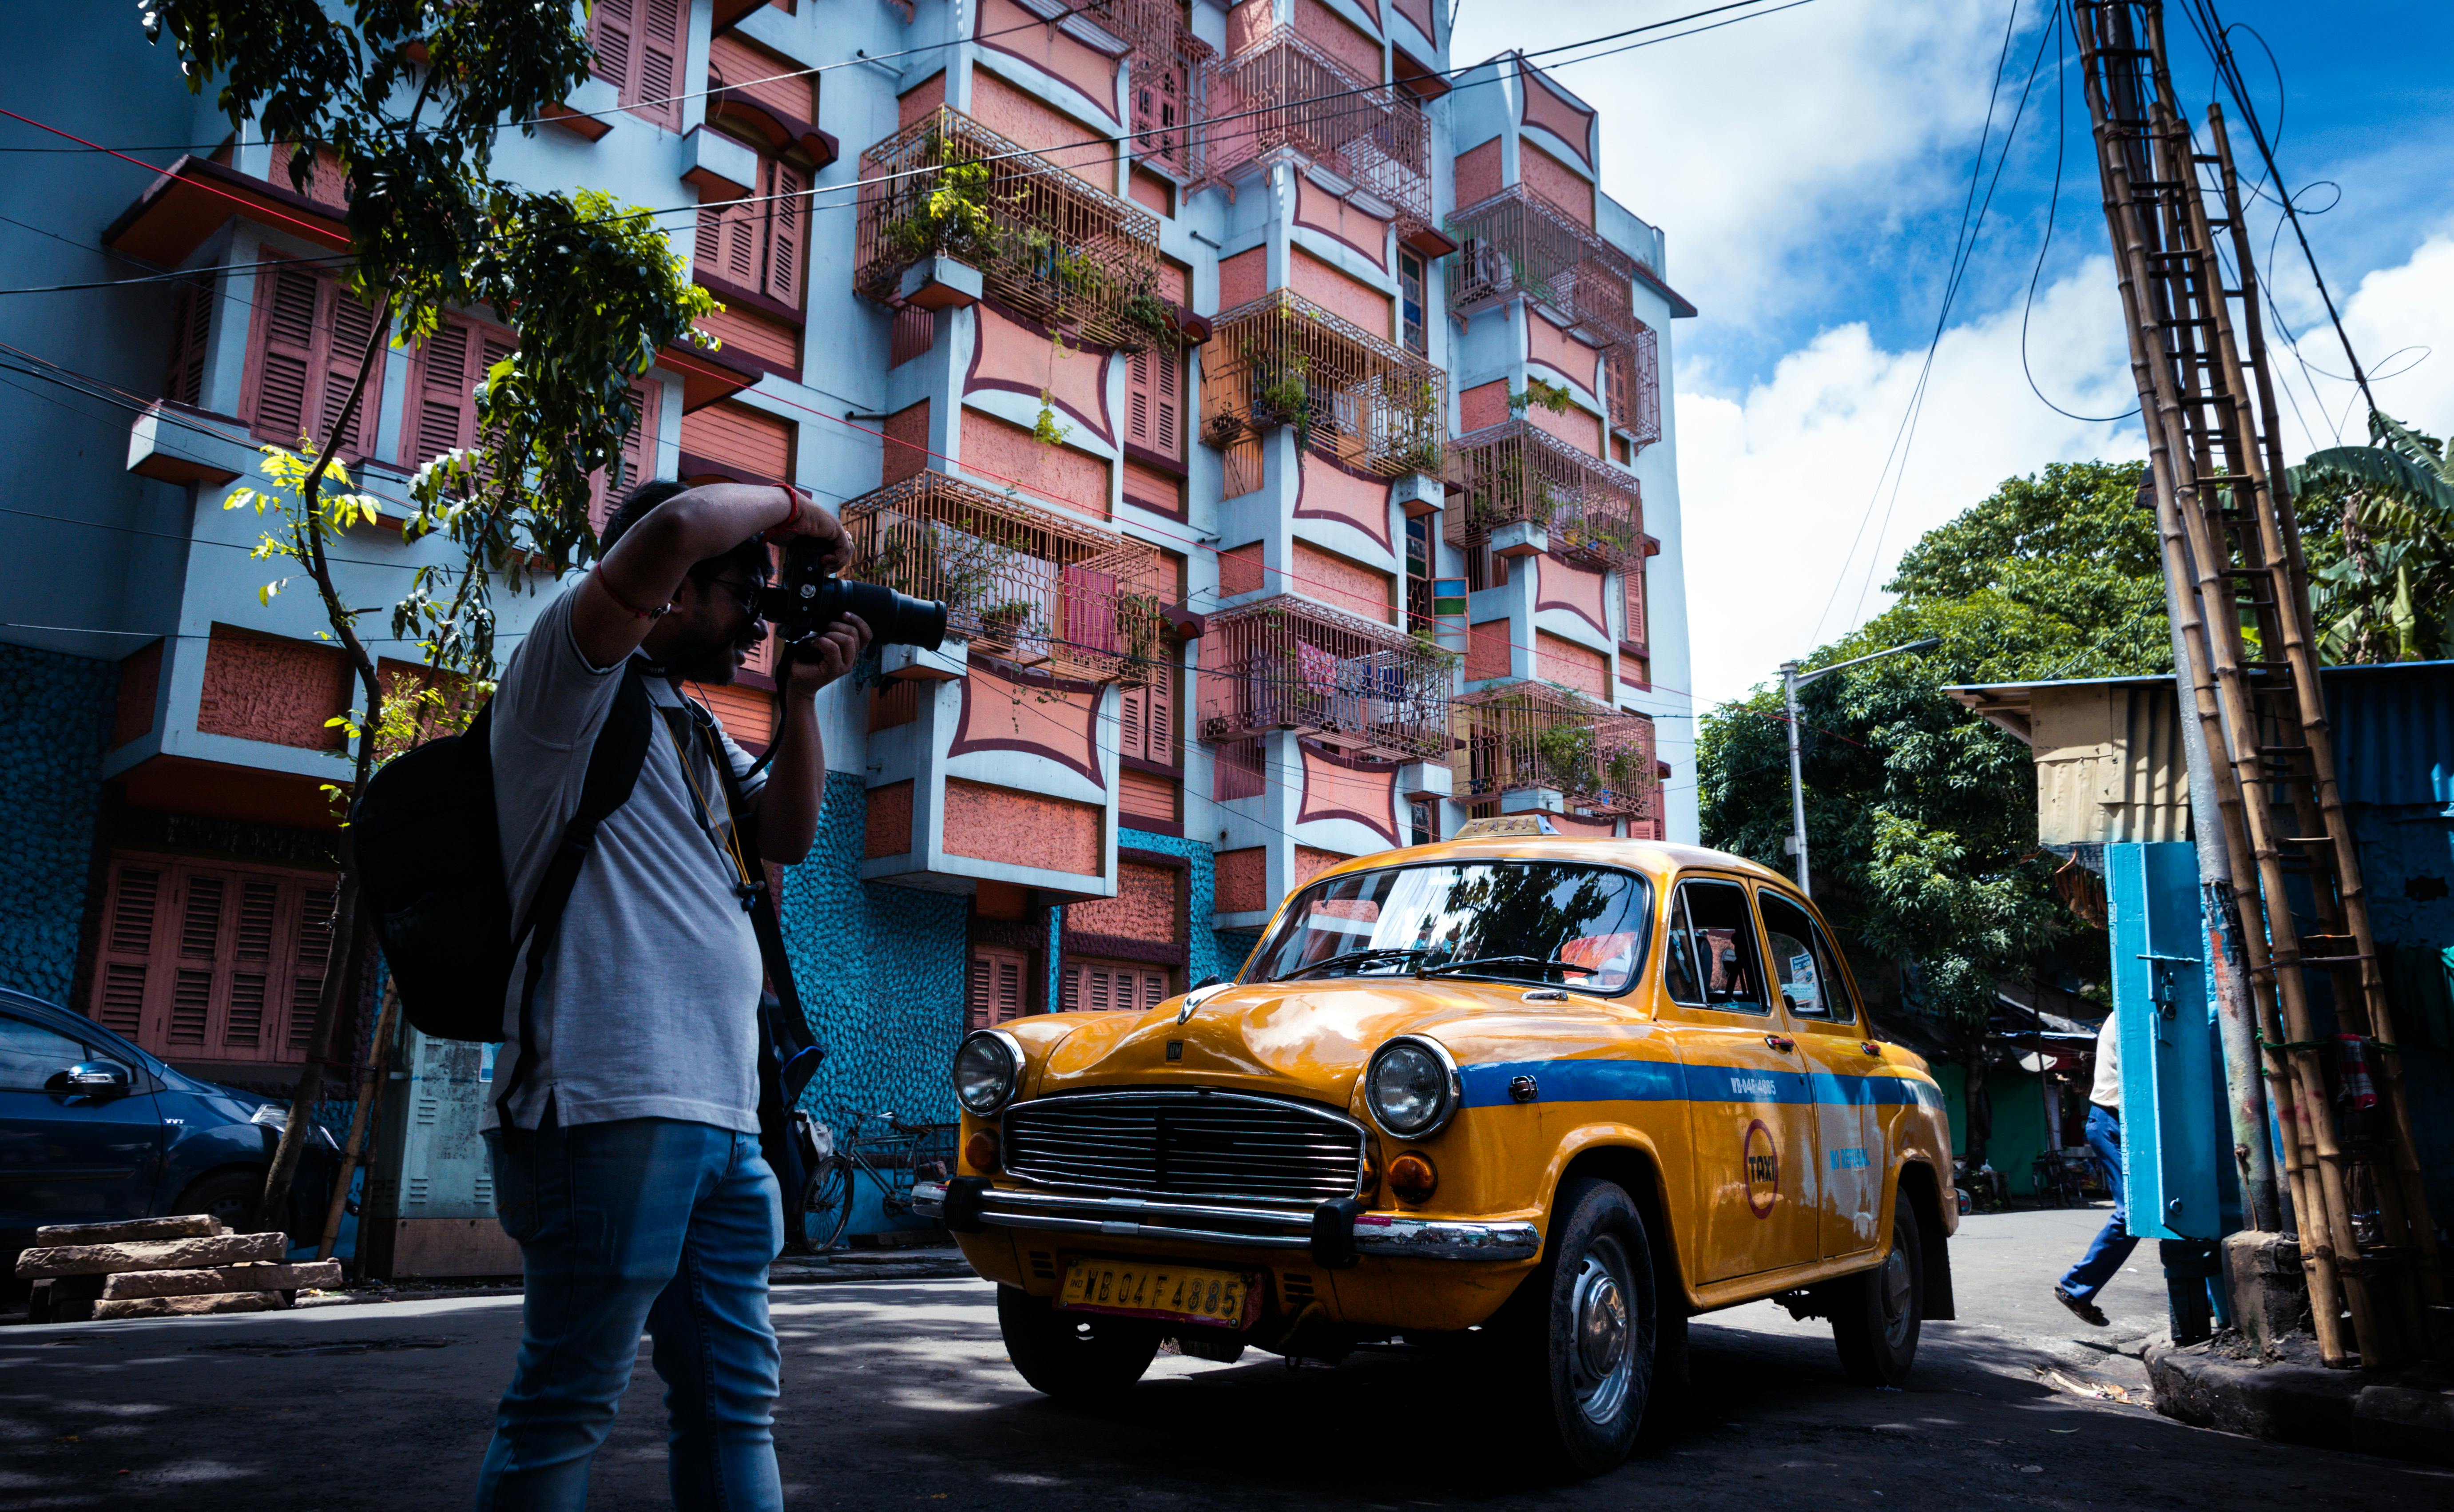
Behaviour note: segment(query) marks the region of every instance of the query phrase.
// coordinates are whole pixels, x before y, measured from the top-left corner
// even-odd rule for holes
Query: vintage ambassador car
[[[1354,859],[1319,875],[1288,899],[1236,982],[1206,985],[1150,1011],[1038,1015],[968,1036],[952,1068],[963,1117],[955,1172],[915,1189],[922,1211],[942,1215],[977,1274],[995,1282],[1010,1358],[1034,1387],[1057,1396],[1116,1393],[1139,1378],[1166,1336],[1193,1357],[1232,1361],[1245,1346],[1327,1360],[1376,1339],[1488,1348],[1559,1470],[1593,1474],[1625,1457],[1651,1397],[1683,1373],[1687,1318],[1765,1297],[1831,1320],[1844,1365],[1863,1382],[1897,1384],[1910,1368],[1922,1319],[1950,1319],[1951,1150],[1942,1103],[1921,1058],[1872,1038],[1846,965],[1811,905],[1775,873],[1721,852],[1670,844],[1553,837],[1539,818],[1470,823],[1456,840]]]

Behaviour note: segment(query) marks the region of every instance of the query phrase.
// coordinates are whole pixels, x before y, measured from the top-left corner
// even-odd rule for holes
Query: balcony
[[[1207,616],[1198,703],[1201,739],[1213,742],[1236,741],[1283,730],[1304,735],[1356,754],[1398,761],[1446,758],[1451,749],[1448,708],[1451,655],[1396,630],[1292,596],[1277,596]]]
[[[1653,723],[1646,716],[1621,715],[1546,683],[1520,683],[1467,695],[1457,702],[1457,726],[1465,747],[1453,757],[1458,796],[1468,803],[1490,801],[1509,794],[1536,794],[1535,807],[1550,807],[1540,796],[1557,794],[1564,810],[1599,817],[1651,819],[1659,810]]]
[[[1138,165],[1157,168],[1182,180],[1196,176],[1198,151],[1192,126],[1202,117],[1217,51],[1191,33],[1183,6],[1176,0],[1087,0],[1082,10],[1094,21],[1132,46],[1131,152]]]
[[[1430,130],[1420,102],[1403,89],[1357,77],[1283,24],[1265,33],[1255,45],[1217,66],[1212,76],[1202,151],[1204,181],[1224,183],[1237,168],[1289,151],[1334,173],[1387,207],[1402,239],[1413,241],[1433,230]]]
[[[1505,526],[1525,525],[1543,531],[1550,554],[1608,570],[1640,559],[1644,543],[1640,492],[1637,479],[1562,442],[1520,417],[1472,432],[1451,444],[1448,479],[1464,490],[1464,505],[1446,512],[1445,537],[1461,550],[1481,546]]]
[[[1077,682],[1144,682],[1164,633],[1158,555],[1152,547],[935,472],[926,472],[849,503],[841,514],[859,556],[850,575],[916,597],[947,602],[949,633],[980,652]]]
[[[1159,268],[1158,219],[1149,211],[1107,193],[949,107],[942,108],[863,152],[854,282],[856,292],[892,308],[904,304],[906,273],[944,258],[976,272],[985,290],[1015,310],[1104,345],[1138,352],[1156,340],[1171,340],[1167,308],[1157,296]]]
[[[1655,330],[1639,322],[1634,343],[1605,349],[1610,425],[1631,436],[1638,452],[1661,439],[1658,339]]]
[[[1281,425],[1296,426],[1298,442],[1353,468],[1385,476],[1439,470],[1445,427],[1447,376],[1442,370],[1283,288],[1218,315],[1203,361],[1202,409],[1204,440],[1223,451],[1243,436]]]
[[[1450,309],[1465,315],[1519,294],[1527,295],[1568,316],[1571,324],[1583,327],[1608,347],[1634,343],[1641,327],[1633,313],[1631,285],[1637,270],[1635,260],[1533,192],[1519,184],[1452,214],[1446,226],[1462,250],[1449,274]]]

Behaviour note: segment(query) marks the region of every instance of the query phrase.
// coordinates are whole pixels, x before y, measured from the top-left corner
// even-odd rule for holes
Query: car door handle
[[[1763,1037],[1769,1048],[1784,1053],[1789,1053],[1795,1050],[1795,1040],[1788,1037],[1768,1033]]]

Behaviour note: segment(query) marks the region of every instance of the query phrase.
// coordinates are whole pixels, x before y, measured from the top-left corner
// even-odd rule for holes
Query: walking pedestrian
[[[653,1364],[668,1384],[669,1478],[675,1505],[696,1512],[780,1512],[781,1491],[771,1429],[781,1361],[768,1314],[767,1271],[783,1240],[779,1185],[760,1149],[758,1045],[762,959],[744,903],[754,886],[745,855],[793,864],[808,852],[820,819],[825,770],[815,695],[857,661],[870,635],[856,618],[817,635],[779,679],[784,716],[773,762],[761,775],[684,685],[729,683],[766,635],[760,606],[772,539],[815,535],[845,560],[851,543],[833,515],[785,488],[650,482],[632,492],[607,522],[599,564],[540,612],[492,698],[490,742],[507,882],[522,909],[572,840],[571,819],[598,789],[598,736],[627,701],[646,737],[627,796],[598,826],[554,935],[531,971],[513,970],[496,1099],[483,1117],[502,1223],[525,1258],[523,1343],[478,1480],[478,1512],[580,1512],[592,1462],[630,1384],[643,1330],[654,1335]],[[719,758],[744,795],[738,821],[755,847],[738,844]]]
[[[2096,1063],[2085,1130],[2086,1142],[2100,1160],[2113,1201],[2112,1213],[2080,1261],[2069,1270],[2055,1289],[2056,1299],[2082,1320],[2102,1328],[2109,1321],[2094,1300],[2132,1254],[2139,1240],[2128,1230],[2122,1135],[2121,1092],[2117,1018],[2109,1013],[2100,1031],[2095,1051]]]

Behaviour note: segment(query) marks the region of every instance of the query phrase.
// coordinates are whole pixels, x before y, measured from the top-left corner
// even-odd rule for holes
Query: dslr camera
[[[857,615],[871,628],[874,645],[907,644],[933,651],[940,648],[947,626],[947,607],[943,602],[918,599],[875,584],[842,579],[821,569],[822,542],[801,535],[786,543],[778,578],[761,592],[760,614],[775,627],[779,641],[787,646],[822,632],[847,614]]]

